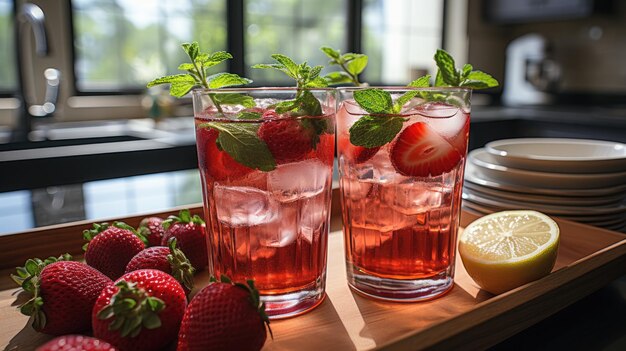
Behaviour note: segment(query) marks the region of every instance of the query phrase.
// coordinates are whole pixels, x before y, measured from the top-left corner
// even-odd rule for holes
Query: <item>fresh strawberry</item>
[[[193,299],[185,312],[179,333],[177,351],[200,350],[236,350],[240,351],[261,350],[266,340],[266,323],[269,328],[269,320],[265,312],[265,306],[261,301],[252,281],[248,281],[248,286],[240,283],[232,284],[228,278],[222,277],[222,282],[213,282],[201,290]]]
[[[381,147],[368,148],[351,144],[348,136],[343,136],[339,138],[339,147],[345,157],[351,162],[358,164],[363,163],[374,157]]]
[[[53,339],[36,349],[35,351],[119,351],[114,346],[102,340],[96,338],[80,335],[65,335]]]
[[[83,236],[88,242],[84,247],[85,251],[85,260],[87,264],[97,269],[112,279],[116,279],[123,274],[129,261],[138,253],[145,248],[144,242],[138,233],[130,226],[122,222],[116,222],[110,226],[106,223],[98,224],[93,224],[93,229],[84,231]]]
[[[217,147],[216,141],[219,134],[216,130],[208,128],[203,128],[198,130],[197,135],[197,139],[199,162],[200,168],[206,169],[206,172],[215,180],[238,179],[253,171],[253,169],[243,165],[234,160],[229,154]]]
[[[302,123],[298,120],[289,118],[281,119],[274,113],[267,112],[263,115],[264,121],[259,128],[257,134],[267,145],[277,164],[281,164],[293,162],[301,160],[312,150],[313,146],[312,139],[314,134],[312,130],[304,127]]]
[[[147,238],[148,246],[160,246],[162,239],[164,231],[162,225],[163,219],[158,217],[148,217],[141,220],[138,231],[143,237]]]
[[[204,221],[197,215],[191,216],[189,210],[185,209],[180,211],[179,216],[170,216],[162,223],[166,230],[162,242],[162,246],[167,246],[170,238],[175,237],[179,248],[186,256],[196,270],[200,270],[207,266],[208,262],[206,235],[206,229]]]
[[[32,317],[32,325],[35,330],[47,334],[58,335],[81,332],[91,328],[91,311],[96,300],[101,291],[113,281],[95,269],[80,262],[70,261],[71,256],[67,254],[57,258],[51,257],[45,260],[35,259],[27,260],[24,267],[17,268],[17,275],[11,275],[12,279],[17,283],[27,292],[33,295],[32,299],[20,306],[20,311],[24,314]]]
[[[390,153],[391,162],[396,170],[403,175],[424,177],[429,176],[437,176],[449,171],[455,167],[462,158],[461,154],[446,140],[424,122],[416,122],[401,132],[391,146]]]
[[[156,269],[172,275],[183,287],[187,295],[193,288],[193,275],[195,270],[183,252],[176,247],[176,238],[170,238],[169,247],[161,246],[154,246],[143,250],[133,257],[126,267],[126,273],[137,270],[144,269]]]
[[[175,339],[186,307],[186,296],[182,287],[171,275],[158,270],[148,269],[135,271],[125,274],[113,284],[108,285],[100,294],[93,307],[92,317],[93,331],[94,336],[108,342],[123,351],[132,350],[139,350],[146,351],[163,349]]]

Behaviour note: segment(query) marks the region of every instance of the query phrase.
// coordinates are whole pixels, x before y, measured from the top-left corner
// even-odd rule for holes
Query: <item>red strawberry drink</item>
[[[338,153],[348,281],[351,287],[364,294],[388,300],[416,301],[436,297],[448,291],[453,285],[454,261],[461,200],[461,191],[469,128],[471,90],[456,88],[395,89],[385,88],[360,92],[356,89],[339,89],[340,101],[337,118]]]
[[[333,89],[308,90],[259,88],[234,90],[199,90],[194,92],[194,103],[199,163],[203,186],[205,214],[208,236],[209,270],[215,276],[226,275],[234,281],[243,282],[252,278],[271,317],[276,318],[299,314],[319,304],[324,296],[327,242],[334,148],[334,124],[335,102]],[[236,105],[221,103],[220,110],[214,102],[237,101]]]

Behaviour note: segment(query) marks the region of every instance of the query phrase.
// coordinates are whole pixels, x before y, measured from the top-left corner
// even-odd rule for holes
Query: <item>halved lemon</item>
[[[478,219],[466,227],[459,240],[459,251],[464,267],[468,273],[481,288],[494,294],[499,294],[548,275],[554,266],[556,260],[559,242],[559,228],[556,222],[546,215],[536,211],[524,210],[496,212]]]

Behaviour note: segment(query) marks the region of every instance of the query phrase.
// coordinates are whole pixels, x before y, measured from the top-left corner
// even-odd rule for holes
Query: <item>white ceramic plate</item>
[[[492,155],[497,163],[504,166],[528,170],[567,173],[598,173],[626,171],[626,144],[609,141],[557,138],[519,138],[499,140],[487,143],[485,147],[486,151]]]
[[[465,188],[474,192],[491,196],[491,197],[504,199],[534,203],[553,205],[586,206],[611,206],[619,204],[626,199],[626,194],[620,193],[602,196],[587,196],[589,197],[575,196],[541,195],[520,193],[491,188],[479,185],[469,182],[464,183]]]
[[[590,205],[586,204],[580,205],[576,205],[566,201],[552,203],[537,201],[528,201],[524,199],[511,199],[486,193],[466,187],[463,190],[463,192],[482,198],[502,203],[506,203],[514,205],[526,205],[540,207],[550,209],[554,209],[571,210],[576,212],[576,214],[592,214],[597,209],[610,209],[617,208],[621,206],[626,206],[626,201],[621,201],[613,204],[603,205]]]
[[[581,189],[600,188],[610,186],[626,185],[626,171],[620,172],[589,174],[552,173],[531,171],[502,166],[493,162],[490,154],[481,148],[471,151],[468,156],[468,162],[478,167],[478,172],[490,179],[514,185],[518,185],[548,189]]]
[[[591,225],[599,225],[603,223],[610,222],[612,223],[624,219],[624,214],[620,213],[605,215],[583,216],[578,216],[554,214],[538,208],[537,210],[551,216],[558,217],[564,219],[575,221]],[[505,205],[492,206],[482,203],[474,202],[467,197],[467,194],[463,193],[463,206],[477,212],[484,214],[486,214],[498,211],[509,210],[513,210],[532,209],[527,206],[521,207],[511,206]]]
[[[544,195],[571,196],[590,196],[595,197],[609,195],[613,195],[626,192],[626,184],[601,188],[589,189],[557,189],[543,188],[524,186],[517,184],[511,184],[490,179],[484,176],[477,171],[478,167],[467,161],[465,171],[465,181],[489,188],[521,193]]]
[[[484,196],[478,195],[476,193],[464,192],[462,197],[473,202],[493,207],[500,207],[508,209],[522,209],[526,208],[556,215],[581,216],[589,217],[594,216],[611,215],[615,214],[615,217],[626,217],[626,205],[620,205],[612,207],[581,207],[563,206],[545,205],[500,199],[496,199]]]

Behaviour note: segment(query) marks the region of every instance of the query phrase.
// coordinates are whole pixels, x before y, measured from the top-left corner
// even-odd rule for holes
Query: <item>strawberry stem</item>
[[[114,318],[109,325],[109,330],[119,330],[122,337],[130,336],[131,337],[137,337],[143,328],[150,329],[155,329],[161,327],[161,321],[158,314],[166,307],[164,301],[158,298],[148,295],[144,289],[138,288],[136,283],[121,280],[115,284],[120,290],[112,296],[110,304],[106,306],[97,313],[97,318],[103,320]]]
[[[60,261],[72,261],[72,256],[67,253],[58,257],[50,257],[44,260],[37,258],[30,259],[26,261],[24,267],[18,267],[15,274],[11,275],[12,280],[20,286],[25,291],[32,294],[32,298],[18,307],[22,314],[33,317],[33,321],[32,325],[35,330],[40,330],[44,328],[46,324],[46,317],[42,310],[44,302],[41,296],[40,285],[40,276],[43,268],[53,263]]]
[[[176,247],[176,239],[177,238],[173,237],[168,240],[168,245],[170,249],[170,254],[166,256],[171,268],[172,276],[184,286],[188,291],[192,290],[194,286],[194,282],[193,277],[195,270],[188,259],[182,251]]]

